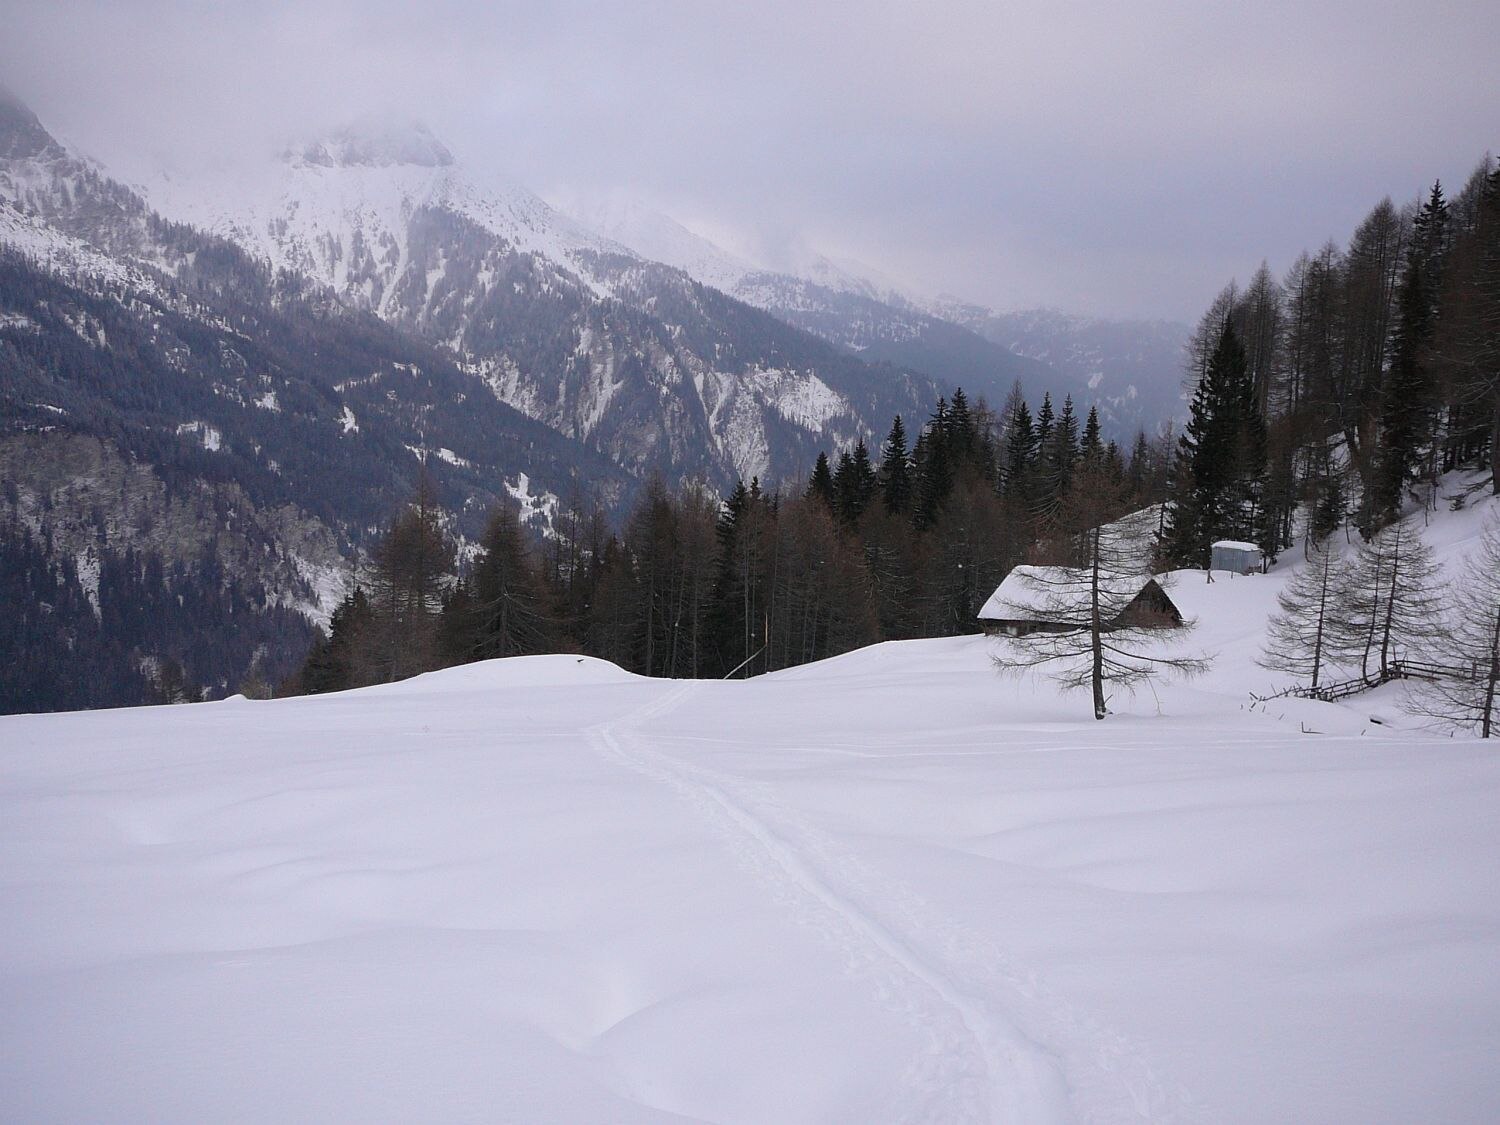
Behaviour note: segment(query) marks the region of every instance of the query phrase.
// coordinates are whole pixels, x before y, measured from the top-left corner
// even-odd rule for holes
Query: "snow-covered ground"
[[[9,1121],[977,1121],[1486,1122],[1500,1119],[1500,765],[1492,744],[1402,728],[1388,699],[1250,708],[1246,691],[1275,681],[1250,663],[1277,576],[1200,581],[1173,590],[1203,621],[1192,643],[1221,651],[1219,667],[1202,681],[1114,702],[1119,714],[1095,724],[1084,700],[994,675],[983,638],[891,643],[751,682],[652,682],[584,657],[495,661],[339,696],[0,719],[0,1118]],[[1475,519],[1443,514],[1433,539],[1457,551]]]

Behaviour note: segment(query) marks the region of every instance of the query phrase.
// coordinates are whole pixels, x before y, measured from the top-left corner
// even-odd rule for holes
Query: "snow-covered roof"
[[[1056,566],[1021,565],[1014,568],[991,595],[977,615],[979,620],[1057,620],[1060,611],[1086,604],[1092,577],[1087,569]],[[1147,573],[1124,575],[1102,575],[1100,579],[1102,609],[1109,618],[1120,612],[1155,579]]]
[[[1221,548],[1242,551],[1253,552],[1258,552],[1262,549],[1256,544],[1243,541],[1221,540],[1211,544],[1212,549],[1219,549]]]

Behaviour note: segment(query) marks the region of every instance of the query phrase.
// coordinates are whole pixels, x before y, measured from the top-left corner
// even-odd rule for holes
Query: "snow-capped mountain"
[[[916,303],[921,299],[899,284],[861,263],[833,258],[804,245],[785,250],[778,268],[755,263],[692,231],[671,216],[621,195],[602,199],[577,198],[566,201],[563,210],[590,229],[644,257],[682,270],[692,277],[758,307],[772,308],[777,305],[777,288],[786,284],[798,289],[807,283],[837,294],[869,299],[899,307]]]
[[[421,125],[363,125],[287,149],[275,160],[225,180],[164,176],[149,190],[163,211],[232,240],[274,269],[292,271],[329,287],[340,299],[449,351],[493,397],[564,434],[589,443],[630,469],[708,480],[721,486],[756,475],[777,479],[803,472],[819,447],[851,445],[859,436],[883,432],[893,414],[926,411],[942,389],[937,381],[912,373],[877,369],[699,284],[687,273],[649,259],[583,226],[517,185],[477,180]]]
[[[535,254],[557,263],[570,263],[580,251],[625,253],[624,249],[593,234],[518,185],[491,182],[481,188],[458,166],[449,150],[422,124],[369,121],[288,148],[271,160],[257,164],[237,164],[212,173],[162,174],[146,187],[154,204],[166,214],[232,240],[277,268],[301,273],[331,286],[342,296],[383,315],[395,315],[413,296],[400,287],[421,247],[412,246],[413,220],[429,209],[450,212],[500,240],[511,252]]]
[[[309,618],[325,617],[341,593],[361,544],[410,493],[424,460],[459,536],[477,536],[490,504],[521,493],[539,520],[580,477],[594,485],[606,506],[624,502],[636,481],[616,463],[497,400],[442,351],[342,303],[297,273],[273,273],[228,241],[156,215],[140,196],[52,138],[24,105],[7,97],[0,100],[0,480],[0,550],[35,589],[50,590],[68,574],[92,602],[90,629],[107,619],[121,648],[108,672],[113,688],[82,686],[79,701],[140,702],[139,689],[126,682],[169,638],[195,635],[203,614],[234,614],[239,644],[202,655],[200,685],[231,689],[251,666],[274,678],[306,650]],[[4,607],[18,630],[30,620],[46,631],[60,619],[36,609],[53,603],[39,594],[32,605]],[[163,608],[150,614],[128,608],[154,600]]]
[[[1183,324],[1076,317],[1048,310],[1004,313],[948,297],[930,298],[886,278],[860,263],[841,262],[809,250],[801,254],[791,269],[770,270],[733,255],[664,214],[637,203],[614,199],[604,202],[572,201],[569,208],[585,225],[644,256],[675,266],[699,280],[868,359],[904,365],[1001,402],[1016,380],[1034,401],[1045,389],[1059,399],[1070,393],[1079,404],[1096,404],[1107,426],[1124,437],[1140,426],[1153,431],[1161,421],[1181,413],[1180,387],[1181,353],[1189,329]]]
[[[881,435],[896,413],[917,421],[956,384],[998,403],[1018,375],[1038,394],[1053,372],[947,320],[803,277],[750,271],[668,227],[655,247],[765,307],[757,307],[572,220],[518,186],[475,181],[431,133],[417,125],[366,124],[298,145],[231,177],[163,175],[150,188],[152,202],[52,136],[22,102],[0,96],[0,453],[7,479],[0,517],[35,537],[35,566],[73,568],[95,605],[140,592],[118,576],[152,558],[162,605],[213,604],[222,577],[262,610],[296,608],[316,617],[332,608],[360,546],[407,494],[425,462],[459,536],[474,536],[494,501],[520,495],[540,523],[575,488],[596,488],[607,507],[622,505],[649,472],[728,487],[739,477],[781,480],[806,471],[818,451]],[[212,672],[219,689],[234,683],[250,650],[286,656],[306,640],[267,618],[264,638]],[[130,641],[147,660],[152,644],[144,633]]]

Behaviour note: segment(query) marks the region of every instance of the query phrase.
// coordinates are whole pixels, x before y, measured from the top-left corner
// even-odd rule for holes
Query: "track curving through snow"
[[[912,1121],[1039,1123],[1085,1120],[1166,1121],[1190,1115],[1191,1101],[1183,1092],[1167,1090],[1124,1038],[1084,1018],[1029,977],[1007,967],[1008,960],[986,940],[939,913],[907,887],[881,878],[825,833],[790,813],[764,785],[751,784],[651,748],[642,727],[679,708],[707,685],[689,681],[624,716],[589,728],[589,741],[603,756],[669,788],[707,824],[773,895],[841,954],[851,975],[873,987],[880,1002],[901,1015],[928,1043],[903,1078],[895,1118]]]

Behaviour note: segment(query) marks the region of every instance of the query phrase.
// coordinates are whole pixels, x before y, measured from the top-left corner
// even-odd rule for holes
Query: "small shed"
[[[1089,570],[1068,567],[1023,565],[1013,568],[976,616],[985,633],[992,635],[1024,636],[1037,632],[1070,632],[1088,627],[1087,607],[1091,596],[1092,579]],[[1106,629],[1131,627],[1172,628],[1183,626],[1183,616],[1156,579],[1147,574],[1114,576],[1100,580],[1101,613]]]
[[[1222,540],[1212,543],[1210,565],[1212,570],[1221,570],[1243,575],[1263,571],[1263,553],[1256,544],[1242,541]]]

